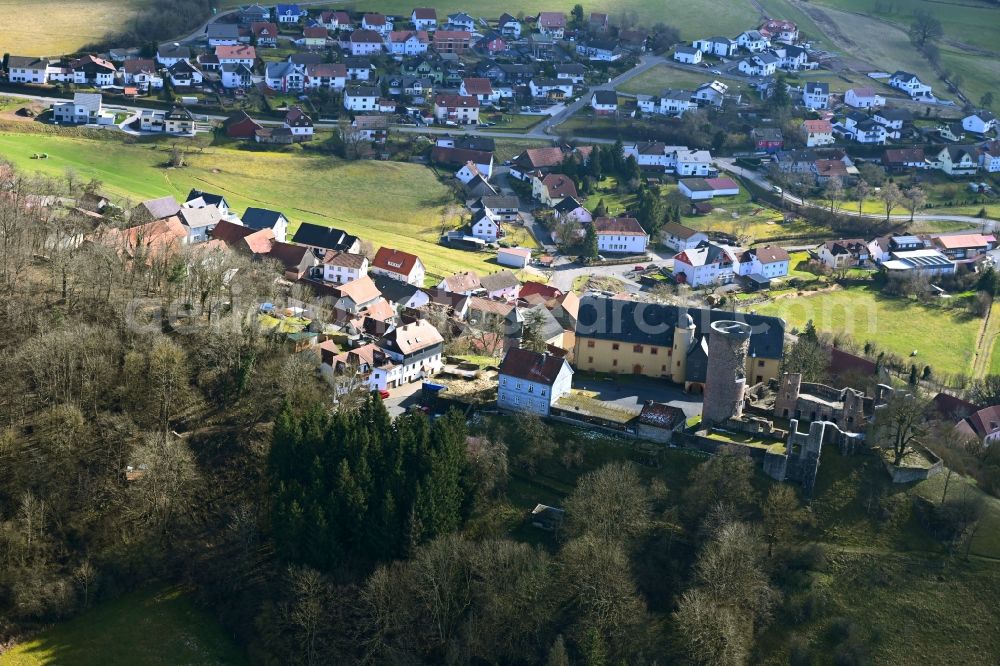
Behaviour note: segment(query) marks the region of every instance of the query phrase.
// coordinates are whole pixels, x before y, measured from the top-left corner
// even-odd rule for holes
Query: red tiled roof
[[[216,47],[215,51],[215,55],[221,59],[227,58],[250,59],[256,59],[256,54],[253,46],[239,44],[241,45],[221,45]]]
[[[559,289],[550,285],[532,281],[527,281],[522,285],[519,294],[522,299],[535,294],[543,296],[546,300],[559,298],[563,296],[563,292]]]
[[[638,236],[648,236],[636,219],[628,217],[610,218],[605,217],[598,218],[593,222],[596,233],[601,234],[629,235]]]
[[[381,247],[377,252],[372,262],[372,267],[392,272],[406,276],[411,274],[419,259],[416,255],[386,247]]]
[[[550,198],[578,197],[578,191],[572,179],[562,174],[557,174],[553,173],[545,176],[542,180],[542,184],[545,186]]]
[[[479,100],[474,97],[465,97],[458,95],[449,95],[441,94],[436,96],[434,103],[436,107],[459,108],[479,108],[480,105]]]
[[[464,88],[469,95],[492,94],[493,90],[490,80],[486,78],[465,78],[463,81]]]

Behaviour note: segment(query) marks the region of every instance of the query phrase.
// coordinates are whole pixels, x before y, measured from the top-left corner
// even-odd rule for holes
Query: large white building
[[[398,368],[398,383],[408,383],[433,376],[442,370],[443,338],[434,326],[426,320],[419,320],[396,328],[383,337],[381,345],[387,355]]]
[[[497,405],[502,409],[545,416],[549,415],[552,407],[558,399],[571,390],[573,370],[565,358],[518,348],[512,348],[506,354],[499,368]]]
[[[649,237],[636,219],[628,217],[612,218],[596,218],[593,223],[597,239],[598,251],[602,252],[636,255],[646,253]]]
[[[737,273],[739,263],[733,251],[728,247],[708,241],[699,244],[695,247],[685,250],[674,257],[674,278],[680,284],[685,284],[695,287],[718,284],[726,284],[733,281]]]

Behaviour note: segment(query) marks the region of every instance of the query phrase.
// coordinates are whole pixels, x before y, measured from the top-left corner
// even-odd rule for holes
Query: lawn
[[[110,664],[127,664],[139,666],[186,664],[246,664],[244,655],[212,617],[195,607],[180,589],[171,588],[129,594],[113,601],[102,604],[74,619],[54,627],[0,655],[0,666],[40,666],[44,664],[72,664],[76,666],[104,666]]]
[[[810,319],[819,331],[832,333],[846,332],[859,344],[869,341],[904,358],[908,358],[914,349],[919,353],[913,360],[919,365],[929,365],[934,369],[952,373],[970,373],[979,330],[982,320],[957,311],[922,305],[913,301],[883,296],[872,286],[863,286],[774,301],[752,307],[759,314],[783,317],[789,326],[802,329]]]
[[[707,67],[704,71],[693,71],[660,64],[654,67],[628,81],[618,88],[619,92],[627,94],[640,94],[659,95],[665,88],[675,88],[692,90],[703,83],[709,82],[717,77],[711,73]],[[725,78],[723,80],[730,88],[730,93],[747,90],[745,84],[737,80]]]
[[[441,275],[460,270],[489,271],[488,256],[445,248],[436,243],[440,226],[440,213],[444,205],[453,201],[451,192],[426,167],[408,163],[369,161],[349,162],[296,149],[288,152],[261,152],[209,146],[189,157],[190,165],[182,169],[163,169],[167,156],[168,142],[126,144],[116,139],[94,140],[69,131],[49,134],[0,133],[0,154],[18,167],[58,177],[70,168],[84,179],[97,178],[110,193],[137,201],[168,195],[183,197],[193,188],[224,193],[232,206],[241,211],[250,205],[282,210],[296,227],[302,220],[342,228],[372,242],[375,246],[388,245],[420,255],[430,274]],[[47,160],[30,160],[32,153],[48,153]]]
[[[953,2],[940,2],[933,0],[908,0],[902,3],[883,3],[887,10],[881,13],[875,11],[876,4],[869,0],[816,0],[818,4],[853,12],[868,14],[898,24],[903,30],[908,29],[914,15],[918,11],[929,12],[941,21],[945,35],[945,40],[954,40],[980,48],[996,50],[1000,36],[1000,10],[996,5],[980,0],[961,0]],[[765,6],[774,1],[766,0]]]

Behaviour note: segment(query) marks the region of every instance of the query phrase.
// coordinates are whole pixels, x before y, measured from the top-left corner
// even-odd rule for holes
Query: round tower
[[[687,376],[687,355],[695,341],[696,327],[690,314],[684,312],[678,319],[673,332],[673,342],[669,372],[672,379],[675,383],[684,384]]]
[[[740,418],[742,412],[746,382],[746,362],[752,328],[748,323],[726,320],[721,320],[711,324],[708,345],[708,358],[702,415],[703,421],[712,424],[720,424],[731,418]]]

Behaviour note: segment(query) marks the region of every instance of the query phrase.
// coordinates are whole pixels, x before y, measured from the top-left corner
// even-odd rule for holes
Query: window
[[[641,345],[634,345],[633,350],[634,353],[639,353],[640,355],[643,351],[643,346]]]
[[[613,367],[617,367],[618,363],[618,360],[616,359],[614,359],[612,363]]]
[[[594,348],[595,346],[595,342],[592,340],[588,340],[587,343],[587,347],[590,348]]]
[[[662,365],[661,370],[662,372],[666,372],[667,370],[667,365]]]
[[[651,347],[650,352],[651,355],[657,355],[658,353],[658,348],[654,346],[655,347]]]
[[[592,356],[589,356],[588,359],[588,363],[592,364],[594,360]]]
[[[504,385],[505,386],[507,382],[506,383],[506,378],[502,378],[501,381],[502,385]]]
[[[765,365],[765,361],[763,360],[758,360],[758,367],[764,367]]]
[[[613,343],[612,348],[612,350],[619,350],[619,346],[620,347],[618,343]]]

